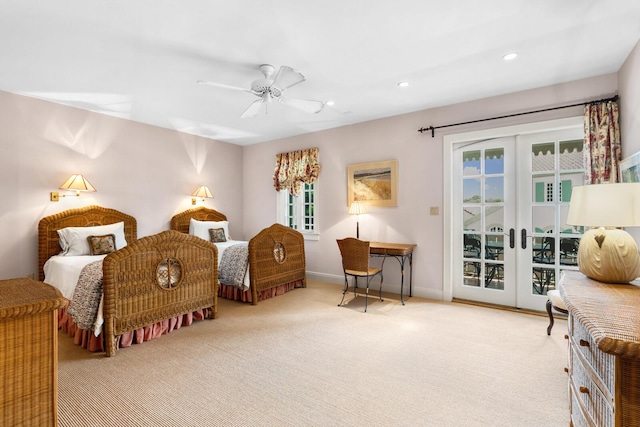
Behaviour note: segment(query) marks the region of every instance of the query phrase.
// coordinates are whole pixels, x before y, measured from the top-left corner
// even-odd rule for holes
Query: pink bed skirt
[[[227,299],[251,303],[252,301],[252,295],[250,290],[243,291],[236,287],[227,285],[220,283],[219,286],[218,296]],[[303,287],[305,283],[301,280],[293,282],[262,291],[258,293],[258,301],[260,301],[274,297],[283,294],[296,288]]]
[[[193,312],[125,333],[117,340],[117,348],[124,348],[160,337],[184,326],[188,326],[192,324],[194,320],[202,320],[206,318],[206,309]],[[66,307],[58,311],[58,325],[59,329],[66,333],[74,339],[74,344],[78,345],[92,352],[105,352],[102,333],[96,337],[94,332],[79,328],[73,321],[71,317],[66,314]]]

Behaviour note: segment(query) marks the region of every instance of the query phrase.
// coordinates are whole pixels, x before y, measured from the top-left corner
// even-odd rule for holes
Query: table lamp
[[[356,215],[357,231],[357,237],[359,240],[359,215],[367,213],[366,212],[365,205],[363,202],[357,201],[353,201],[355,202],[352,202],[349,208],[349,214],[354,215]]]
[[[567,220],[568,225],[591,227],[581,238],[578,251],[578,267],[583,274],[595,280],[612,283],[628,283],[640,276],[640,255],[634,238],[625,231],[615,227],[629,227],[640,226],[640,183],[616,183],[612,184],[597,184],[573,187]]]

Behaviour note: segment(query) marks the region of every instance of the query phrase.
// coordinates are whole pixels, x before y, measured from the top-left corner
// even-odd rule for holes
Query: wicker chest
[[[25,278],[0,280],[0,399],[0,426],[57,426],[57,312],[66,302],[58,290],[46,284]]]
[[[572,425],[576,426],[640,426],[640,287],[636,284],[609,284],[592,280],[577,272],[568,272],[560,285],[560,292],[569,312],[569,394]]]

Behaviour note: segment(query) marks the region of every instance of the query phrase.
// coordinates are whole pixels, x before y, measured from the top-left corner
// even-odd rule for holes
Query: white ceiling
[[[241,145],[251,144],[486,97],[616,72],[640,38],[640,1],[636,0],[326,0],[313,2],[300,0],[48,0],[0,0],[0,89]],[[251,81],[260,77],[259,64],[288,65],[304,73],[308,80],[287,90],[288,97],[336,102],[317,114],[309,114],[281,104],[273,104],[267,115],[242,119],[238,116],[257,98],[249,93],[196,84],[197,79],[250,88]],[[520,56],[513,62],[504,62],[501,56],[515,50]],[[398,88],[398,81],[410,81],[410,87]]]

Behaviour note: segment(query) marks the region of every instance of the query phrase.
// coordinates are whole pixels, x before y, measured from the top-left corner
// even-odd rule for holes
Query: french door
[[[555,288],[562,270],[577,268],[576,256],[578,244],[582,230],[565,225],[572,187],[583,184],[582,147],[582,127],[566,130],[519,135],[455,144],[452,155],[452,242],[452,293],[455,298],[534,310],[544,310],[548,291]]]

